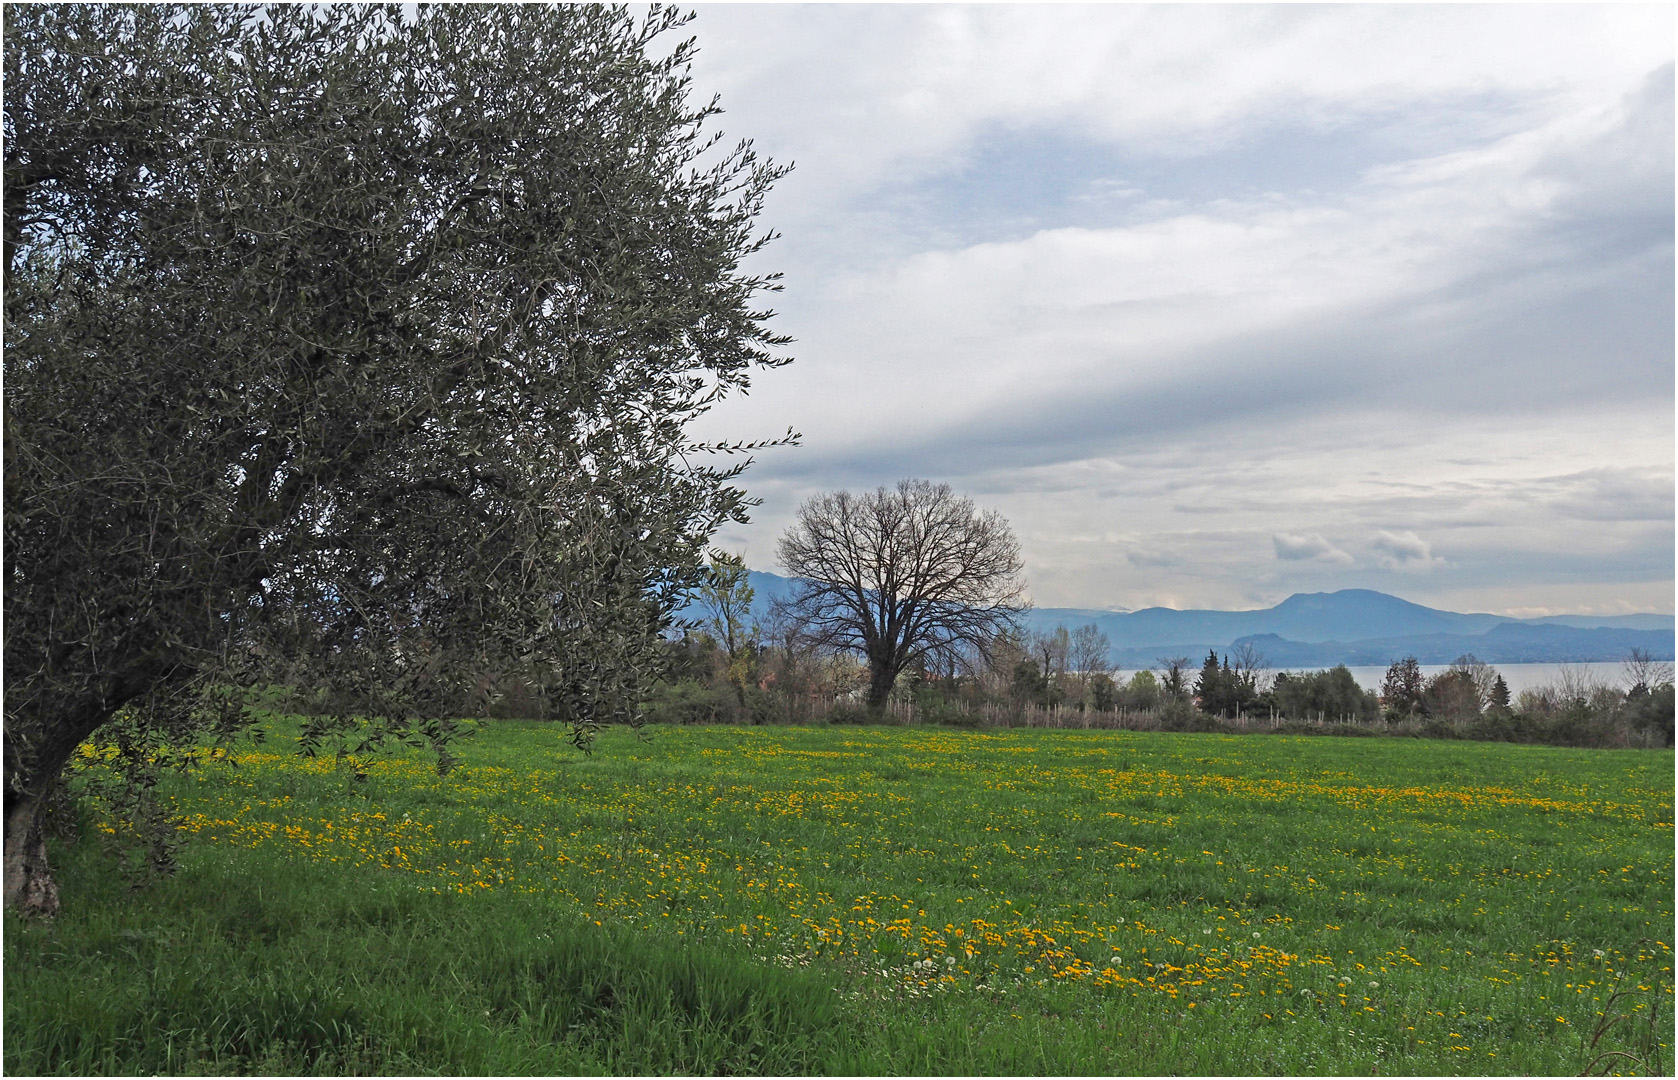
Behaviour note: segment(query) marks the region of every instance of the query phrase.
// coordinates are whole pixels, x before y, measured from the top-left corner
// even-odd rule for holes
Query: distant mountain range
[[[1062,625],[1069,628],[1095,623],[1111,640],[1115,665],[1133,669],[1152,666],[1162,657],[1186,656],[1195,663],[1211,649],[1222,655],[1249,640],[1275,668],[1384,665],[1411,654],[1424,664],[1445,664],[1468,652],[1488,663],[1621,661],[1633,647],[1647,650],[1656,660],[1674,660],[1674,616],[1657,614],[1609,616],[1560,615],[1522,620],[1484,613],[1458,613],[1425,607],[1375,590],[1349,589],[1328,593],[1295,594],[1271,608],[1248,611],[1148,609],[1126,612],[1068,608],[1035,608],[1025,619],[1029,629],[1041,632]],[[794,581],[773,573],[750,572],[760,617],[772,600],[789,593]],[[691,605],[683,614],[698,618],[699,612]]]
[[[1222,654],[1250,640],[1274,667],[1375,666],[1412,654],[1424,664],[1445,664],[1468,652],[1489,663],[1572,662],[1618,661],[1636,646],[1658,659],[1674,659],[1674,618],[1670,615],[1577,616],[1563,615],[1522,620],[1484,613],[1459,613],[1430,608],[1372,590],[1350,589],[1329,593],[1295,594],[1272,608],[1244,611],[1149,609],[1123,613],[1049,608],[1032,611],[1026,622],[1035,630],[1095,623],[1112,640],[1116,665],[1134,668],[1152,666],[1159,658],[1185,655],[1196,662],[1212,649]]]

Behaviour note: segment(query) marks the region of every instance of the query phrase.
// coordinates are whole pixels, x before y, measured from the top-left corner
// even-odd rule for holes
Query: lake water
[[[1622,664],[1617,662],[1566,664],[1554,663],[1496,664],[1490,665],[1504,677],[1512,696],[1519,694],[1522,690],[1556,682],[1564,668],[1583,673],[1587,679],[1625,689],[1626,682]],[[1378,692],[1387,671],[1386,667],[1369,667],[1357,666],[1348,668],[1361,687]],[[1424,676],[1430,677],[1447,669],[1449,665],[1425,665],[1419,665]]]

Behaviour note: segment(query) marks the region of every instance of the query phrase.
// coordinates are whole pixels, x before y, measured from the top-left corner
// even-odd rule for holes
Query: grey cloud
[[[1468,551],[1453,547],[1451,564],[1434,575],[1465,585],[1549,582],[1607,583],[1672,580],[1674,535],[1670,526],[1639,530],[1585,551],[1548,550],[1529,543],[1518,543],[1518,535]],[[1672,590],[1668,587],[1666,605],[1670,604]]]
[[[1652,400],[1670,402],[1673,349],[1672,82],[1668,66],[1630,100],[1624,124],[1569,156],[1568,196],[1533,226],[1511,237],[1483,264],[1430,294],[1324,316],[1182,355],[1174,378],[1087,387],[1075,401],[1058,398],[1020,403],[1012,416],[987,418],[986,441],[1011,455],[1034,443],[1051,459],[1058,450],[1072,457],[1170,429],[1263,416],[1280,422],[1355,404],[1475,415],[1490,410],[1540,412],[1559,404],[1621,401],[1638,408]],[[1665,168],[1623,167],[1630,145],[1638,162],[1664,161]],[[1655,208],[1632,214],[1626,207]]]
[[[1471,419],[1490,411],[1531,415],[1536,423],[1565,422],[1565,410],[1607,402],[1621,403],[1634,414],[1671,407],[1673,266],[1670,257],[1645,273],[1603,274],[1584,268],[1570,280],[1541,283],[1523,294],[1513,288],[1475,297],[1471,289],[1453,298],[1449,311],[1421,312],[1403,302],[1321,318],[1185,355],[1171,374],[1085,386],[1077,395],[1028,397],[980,420],[884,433],[879,442],[831,451],[830,463],[867,474],[894,460],[909,459],[928,472],[967,472],[1002,466],[1029,467],[1127,451],[1226,425],[1268,424],[1280,434],[1296,425],[1373,409],[1388,413],[1398,425],[1407,412]]]
[[[1650,72],[1640,85],[1622,100],[1623,121],[1575,152],[1553,154],[1540,163],[1538,171],[1567,185],[1570,190],[1563,200],[1584,217],[1625,220],[1636,230],[1644,220],[1673,221],[1675,67],[1669,62]]]
[[[1543,480],[1534,485],[1534,497],[1554,512],[1584,521],[1646,521],[1671,523],[1674,517],[1674,478],[1672,469],[1653,466],[1604,468]]]

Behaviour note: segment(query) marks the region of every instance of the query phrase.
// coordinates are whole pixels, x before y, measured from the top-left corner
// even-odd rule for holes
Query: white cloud
[[[819,309],[805,319],[796,374],[768,381],[755,398],[760,413],[796,413],[805,433],[830,445],[895,443],[1016,414],[1032,404],[1124,395],[1157,382],[1251,370],[1250,344],[1258,337],[1401,318],[1415,348],[1402,349],[1378,335],[1359,342],[1361,364],[1316,381],[1319,391],[1352,376],[1366,383],[1423,386],[1415,362],[1441,352],[1439,340],[1476,327],[1489,313],[1551,294],[1579,294],[1627,260],[1572,262],[1547,239],[1556,200],[1574,189],[1535,169],[1540,161],[1591,145],[1613,117],[1558,124],[1456,154],[1387,170],[1342,196],[1220,203],[1187,213],[1107,228],[1059,228],[1018,239],[892,258],[834,277],[817,296]],[[1280,370],[1312,369],[1322,361],[1325,343],[1305,340]],[[1573,394],[1565,379],[1523,380],[1519,393]],[[1608,369],[1642,359],[1640,353],[1593,358]],[[1513,298],[1498,293],[1511,273],[1522,277]],[[1448,357],[1451,378],[1463,373],[1457,357]]]
[[[722,92],[733,125],[772,148],[786,147],[808,168],[802,183],[824,192],[855,191],[885,175],[942,169],[986,128],[1060,124],[1164,154],[1190,157],[1216,145],[1240,142],[1268,123],[1302,123],[1319,128],[1343,127],[1384,111],[1426,109],[1444,123],[1462,124],[1464,100],[1501,102],[1503,112],[1559,108],[1618,92],[1631,72],[1646,71],[1671,58],[1672,13],[1659,6],[1489,8],[1381,6],[1307,7],[920,5],[807,6],[702,6],[695,28],[703,49],[696,69],[704,87]]]
[[[1381,529],[1369,546],[1378,560],[1389,568],[1411,571],[1426,571],[1445,563],[1443,558],[1434,556],[1430,544],[1412,531],[1396,532]]]
[[[1271,537],[1276,557],[1286,561],[1321,560],[1326,562],[1350,565],[1355,561],[1351,555],[1337,548],[1319,534],[1297,535],[1278,533]]]

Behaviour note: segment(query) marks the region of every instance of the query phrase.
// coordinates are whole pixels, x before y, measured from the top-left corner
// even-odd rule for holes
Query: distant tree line
[[[1153,669],[1123,674],[1111,664],[1111,642],[1095,623],[1034,633],[1024,630],[1019,548],[1006,522],[940,485],[906,480],[894,489],[821,495],[807,502],[779,545],[782,562],[798,578],[795,592],[758,620],[743,558],[716,551],[698,598],[706,615],[667,640],[666,675],[643,703],[647,720],[675,723],[923,722],[975,726],[988,723],[1155,727],[1167,730],[1336,730],[1588,745],[1671,745],[1673,738],[1673,669],[1637,651],[1628,659],[1624,688],[1595,684],[1576,673],[1513,699],[1504,677],[1469,654],[1428,678],[1413,655],[1392,662],[1378,692],[1362,688],[1345,665],[1317,671],[1275,672],[1250,641],[1225,654],[1209,651],[1195,674],[1187,657],[1160,657]]]
[[[1122,672],[1111,663],[1112,642],[1095,623],[1031,633],[1023,627],[1019,548],[1006,522],[941,485],[911,480],[872,492],[823,494],[807,502],[780,543],[782,562],[801,575],[792,595],[767,606],[759,604],[743,556],[714,550],[693,595],[701,615],[667,632],[655,668],[662,673],[642,694],[638,720],[685,724],[935,723],[969,727],[993,724],[1143,728],[1173,731],[1252,731],[1399,734],[1579,745],[1671,745],[1673,740],[1673,667],[1634,650],[1620,688],[1601,684],[1567,668],[1555,684],[1512,695],[1502,674],[1469,654],[1429,677],[1413,655],[1392,662],[1378,690],[1364,689],[1344,664],[1323,670],[1277,671],[1251,642],[1203,657],[1197,671],[1188,656],[1159,657],[1152,668]],[[540,696],[516,680],[481,684],[454,704],[462,715],[535,716]]]
[[[731,639],[745,648],[730,648],[729,627],[716,615],[668,642],[671,675],[646,701],[646,719],[656,723],[933,723],[969,727],[991,724],[1118,727],[1179,731],[1274,731],[1284,733],[1384,734],[1584,746],[1673,745],[1674,695],[1671,667],[1634,652],[1624,666],[1621,686],[1607,685],[1566,667],[1554,683],[1512,695],[1501,673],[1468,655],[1430,678],[1412,656],[1392,663],[1378,691],[1364,689],[1344,664],[1324,670],[1270,672],[1259,654],[1207,655],[1196,675],[1185,657],[1162,657],[1153,668],[1124,673],[1110,666],[1108,638],[1095,624],[1032,634],[1010,629],[985,645],[915,662],[902,672],[883,711],[867,708],[868,666],[855,652],[813,643],[783,611]],[[750,591],[742,572],[730,605],[712,610],[749,610]]]

